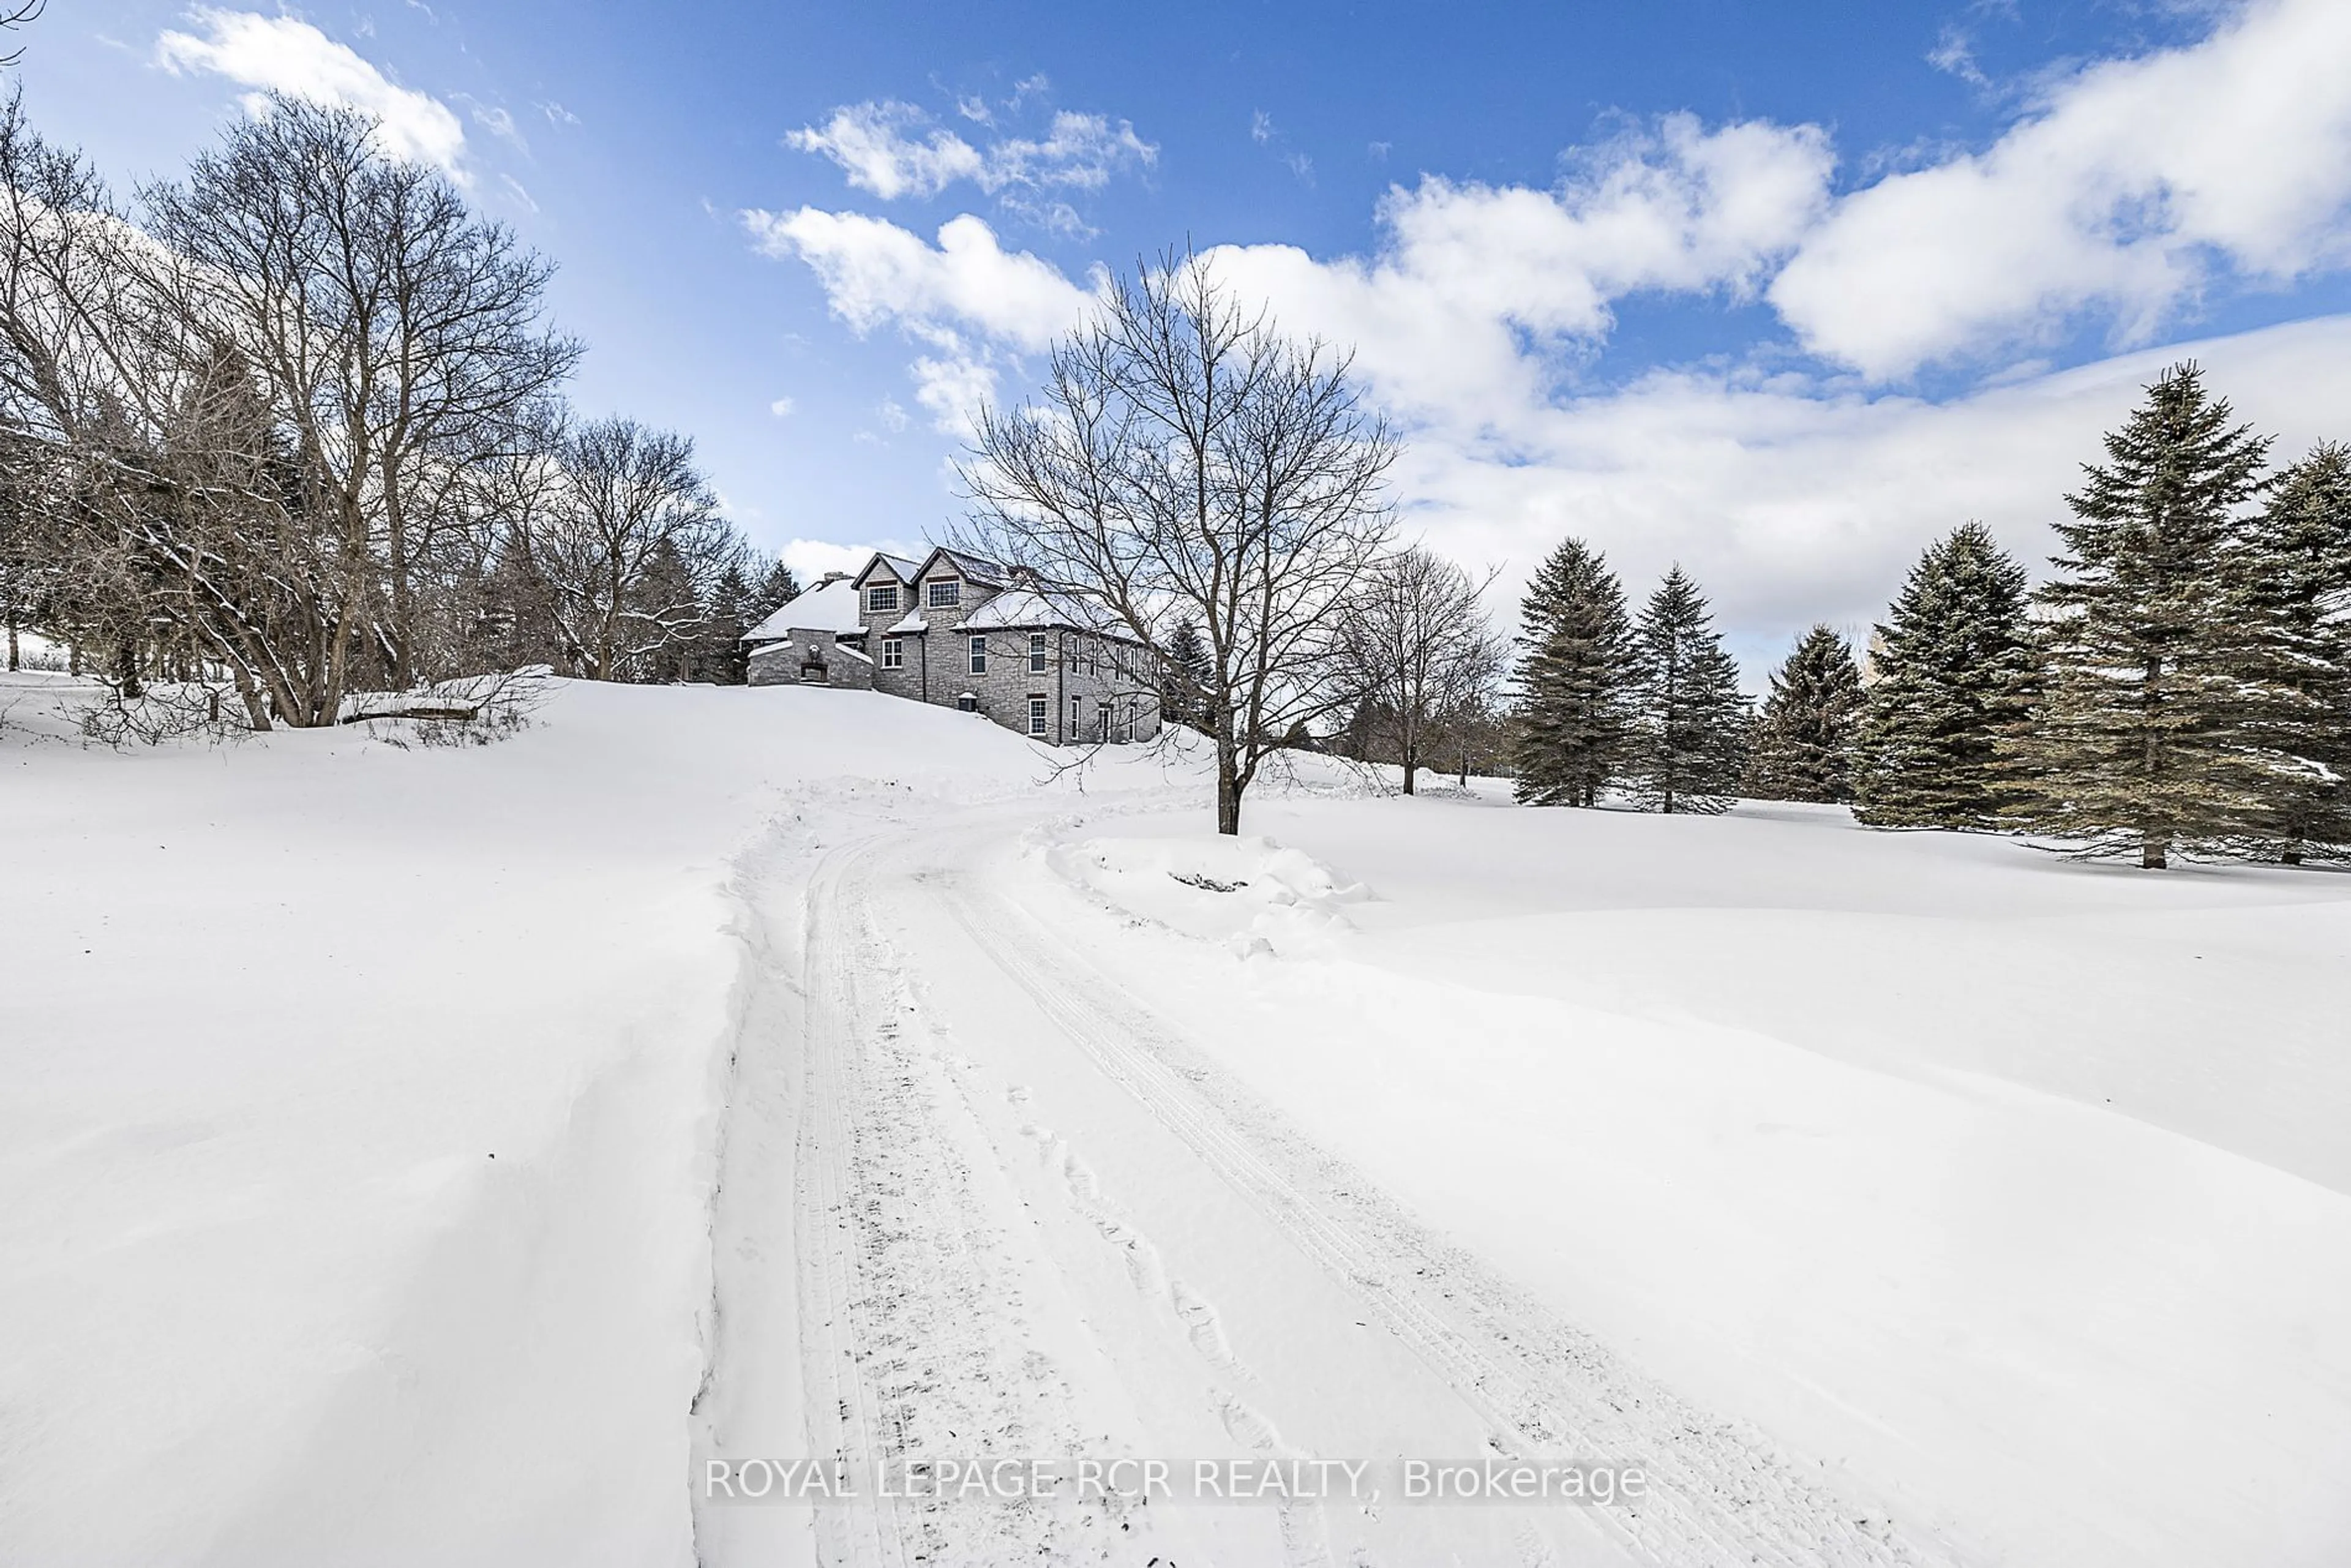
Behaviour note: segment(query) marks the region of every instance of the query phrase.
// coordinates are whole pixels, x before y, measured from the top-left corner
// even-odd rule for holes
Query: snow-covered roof
[[[884,635],[915,634],[925,632],[929,626],[918,609],[887,629]]]
[[[916,559],[877,550],[855,575],[854,580],[862,585],[872,578],[877,568],[883,569],[902,583],[912,583],[922,563]]]
[[[1009,574],[1001,563],[942,546],[935,548],[930,556],[922,562],[920,570],[927,571],[933,562],[944,558],[967,580],[990,586],[997,586],[1006,582]]]
[[[863,626],[860,614],[858,591],[852,580],[836,577],[793,598],[746,633],[740,641],[757,643],[782,641],[797,631],[822,631],[842,633],[862,632]]]
[[[1036,586],[1008,589],[992,597],[963,621],[960,629],[986,630],[1017,628],[1062,627],[1118,635],[1118,623],[1098,603],[1071,591]]]

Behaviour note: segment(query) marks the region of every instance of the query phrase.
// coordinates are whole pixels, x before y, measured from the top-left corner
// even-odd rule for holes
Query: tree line
[[[282,97],[229,130],[183,172],[118,199],[80,153],[44,140],[16,97],[0,112],[0,610],[15,669],[23,632],[41,634],[126,699],[161,684],[209,691],[211,715],[256,728],[334,724],[357,693],[412,692],[452,677],[538,664],[601,680],[742,680],[740,632],[797,590],[787,569],[757,558],[724,517],[687,436],[570,409],[561,390],[582,350],[549,321],[549,263],[477,213],[438,170],[387,154],[366,115]]]
[[[2272,441],[2239,421],[2191,361],[2163,372],[2068,496],[2052,578],[2039,588],[1980,524],[1965,524],[1928,548],[1908,575],[1862,662],[1835,631],[1817,625],[1797,641],[1758,712],[1741,694],[1697,590],[1677,568],[1633,619],[1618,580],[1580,540],[1564,541],[1536,576],[1523,605],[1512,753],[1520,800],[1588,807],[1609,790],[1664,810],[1719,811],[1738,796],[1850,803],[1875,826],[2022,831],[2061,839],[2081,856],[2127,856],[2158,869],[2178,855],[2300,861],[2351,856],[2351,447],[2328,442],[2280,471],[2268,467]]]

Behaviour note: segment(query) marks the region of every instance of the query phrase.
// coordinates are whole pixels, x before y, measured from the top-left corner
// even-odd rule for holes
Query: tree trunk
[[[1236,745],[1232,735],[1229,715],[1219,711],[1217,729],[1217,833],[1234,837],[1238,834],[1242,790]]]

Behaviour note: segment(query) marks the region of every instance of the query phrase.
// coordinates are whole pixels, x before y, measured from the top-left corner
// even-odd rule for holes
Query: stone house
[[[855,574],[831,574],[747,632],[751,685],[809,684],[867,690],[977,713],[1017,732],[1055,746],[1151,740],[1162,727],[1155,664],[1147,648],[1115,629],[1098,607],[1072,590],[981,557],[941,547],[919,559],[878,552]]]

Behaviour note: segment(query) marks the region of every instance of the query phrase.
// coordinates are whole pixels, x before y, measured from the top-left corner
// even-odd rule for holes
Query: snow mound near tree
[[[1225,944],[1239,956],[1330,952],[1355,931],[1345,906],[1376,897],[1367,886],[1297,851],[1266,838],[1204,834],[1165,838],[1099,838],[1047,847],[1045,860],[1056,873],[1119,911],[1203,941]]]

